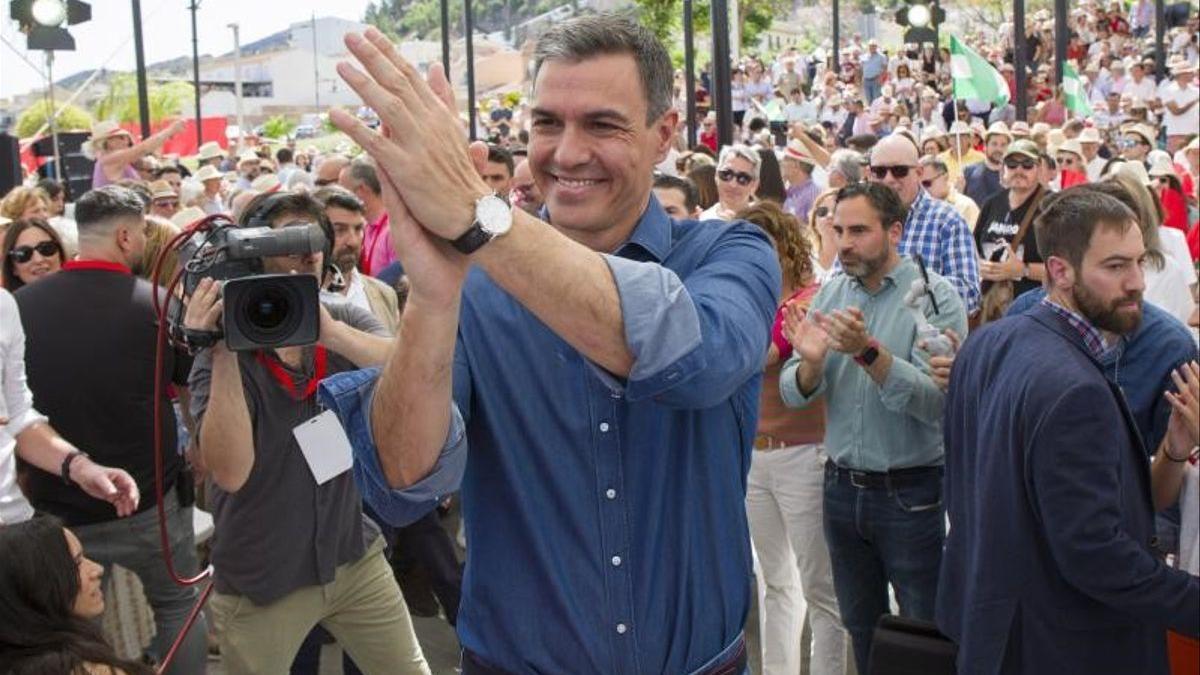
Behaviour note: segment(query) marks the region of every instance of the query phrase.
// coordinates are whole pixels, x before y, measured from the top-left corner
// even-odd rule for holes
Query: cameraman
[[[429,673],[402,597],[383,554],[384,543],[375,524],[362,515],[360,495],[349,470],[318,484],[305,458],[334,451],[328,442],[302,448],[292,431],[322,413],[314,396],[317,381],[329,374],[383,363],[391,342],[377,319],[349,302],[322,306],[319,344],[233,353],[222,342],[198,354],[191,375],[192,409],[198,425],[198,446],[213,482],[210,502],[215,520],[212,555],[216,590],[209,604],[228,673],[283,672],[313,625],[322,624],[367,673]],[[320,204],[309,195],[285,193],[259,196],[247,206],[240,225],[259,220],[274,228],[318,222],[332,242],[331,228]],[[219,283],[204,278],[189,301],[184,322],[189,330],[216,331],[222,314]],[[263,258],[264,272],[323,275],[323,253]]]

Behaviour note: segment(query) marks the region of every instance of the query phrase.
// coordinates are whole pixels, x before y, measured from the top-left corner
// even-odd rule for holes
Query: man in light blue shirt
[[[888,58],[878,50],[878,43],[874,38],[868,41],[868,55],[862,59],[863,93],[869,106],[881,94],[881,84],[882,76],[887,72]]]
[[[932,621],[944,531],[941,503],[942,446],[941,421],[944,396],[929,375],[928,354],[917,348],[919,323],[964,335],[968,325],[963,305],[952,283],[935,273],[924,274],[917,262],[898,253],[906,211],[896,191],[881,183],[863,183],[845,187],[836,198],[834,225],[843,272],[825,283],[814,299],[807,319],[791,311],[785,327],[796,352],[780,372],[781,398],[790,406],[805,407],[823,395],[826,400],[826,473],[823,517],[841,615],[852,638],[858,672],[867,672],[873,630],[880,615],[889,612],[888,585],[893,585],[903,615]]]

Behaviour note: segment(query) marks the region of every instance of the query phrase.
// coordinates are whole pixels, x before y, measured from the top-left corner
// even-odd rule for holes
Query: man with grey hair
[[[363,214],[368,218],[364,233],[359,268],[362,273],[369,276],[376,275],[397,260],[389,226],[389,214],[383,202],[381,183],[377,171],[369,158],[363,156],[341,169],[338,179],[340,185],[354,194],[363,203]]]
[[[750,223],[670,220],[652,193],[652,171],[671,147],[679,115],[671,106],[673,71],[668,53],[654,35],[628,18],[603,13],[562,22],[540,36],[536,50],[528,162],[545,201],[549,224],[494,197],[477,172],[487,156],[483,143],[465,147],[441,64],[434,63],[427,80],[375,29],[347,36],[346,45],[367,72],[343,63],[338,72],[381,116],[388,138],[336,109],[330,118],[373,156],[381,172],[393,237],[412,288],[392,354],[382,371],[340,375],[323,382],[324,401],[338,412],[353,439],[366,499],[384,518],[401,518],[413,507],[403,497],[458,471],[469,546],[458,624],[464,673],[719,673],[746,671],[745,625],[750,591],[750,545],[744,503],[764,354],[781,284],[777,257],[766,234]]]
[[[736,214],[753,202],[759,183],[759,175],[761,167],[761,158],[757,151],[747,145],[735,144],[722,148],[718,159],[716,175],[717,180],[718,202],[700,214],[699,220],[733,220]]]
[[[839,149],[832,153],[829,159],[827,170],[829,175],[828,182],[829,188],[840,188],[850,184],[861,182],[863,178],[863,167],[867,164],[864,156],[859,152],[849,149]]]
[[[109,568],[116,563],[138,575],[154,615],[156,633],[145,653],[152,660],[161,662],[180,632],[197,596],[195,587],[182,587],[173,581],[164,562],[156,512],[155,455],[160,451],[163,459],[163,504],[173,566],[180,575],[191,576],[197,572],[190,492],[191,477],[176,449],[176,418],[165,391],[155,391],[156,335],[157,319],[152,302],[153,286],[136,275],[147,241],[142,198],[126,187],[110,185],[85,193],[75,205],[79,234],[79,258],[64,264],[62,271],[14,293],[27,337],[26,374],[39,411],[48,416],[63,439],[82,451],[68,454],[59,473],[32,469],[24,489],[36,510],[58,516],[80,539],[89,557]],[[141,498],[134,515],[118,519],[111,506],[65,484],[87,456],[101,464],[125,469],[136,482]],[[185,638],[168,673],[203,673],[206,661],[206,622],[202,614]],[[160,375],[164,383],[171,382],[184,392],[192,361],[186,352],[164,348]],[[164,417],[156,440],[150,425],[156,402]]]

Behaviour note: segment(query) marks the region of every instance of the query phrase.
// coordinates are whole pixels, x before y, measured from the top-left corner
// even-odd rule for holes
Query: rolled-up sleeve
[[[826,378],[822,377],[816,389],[806,396],[801,390],[797,378],[799,368],[802,360],[798,354],[794,354],[786,362],[781,370],[779,383],[781,400],[790,408],[804,408],[823,396],[826,386]]]
[[[0,374],[3,398],[0,402],[0,417],[8,417],[3,429],[14,438],[31,425],[48,420],[33,407],[33,395],[28,386],[24,361],[25,347],[25,335],[16,302],[7,291],[0,291],[0,345]]]
[[[638,262],[615,256],[605,256],[617,287],[623,316],[626,341],[635,359],[629,378],[624,384],[624,396],[632,401],[652,398],[663,404],[683,408],[707,408],[729,397],[749,378],[760,371],[770,340],[770,329],[781,284],[777,257],[769,240],[756,227],[743,222],[730,228],[708,253],[704,261],[684,279],[660,263]],[[604,378],[615,387],[615,378]]]
[[[456,405],[451,402],[451,414],[447,437],[434,467],[425,478],[403,489],[394,489],[389,486],[380,463],[370,424],[370,412],[380,369],[370,368],[336,374],[322,381],[318,394],[322,405],[336,413],[347,433],[354,453],[354,477],[364,499],[388,524],[400,527],[414,522],[436,507],[443,498],[458,489],[465,470],[467,451],[465,425]]]

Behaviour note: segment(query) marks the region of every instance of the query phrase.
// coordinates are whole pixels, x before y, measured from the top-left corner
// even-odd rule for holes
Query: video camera
[[[179,248],[179,264],[184,292],[189,297],[204,277],[223,280],[222,296],[224,303],[221,325],[223,333],[186,330],[182,324],[182,306],[172,315],[171,330],[173,338],[195,349],[213,345],[223,336],[229,350],[241,351],[316,343],[319,336],[319,280],[310,274],[264,274],[263,257],[306,255],[328,251],[330,244],[321,226],[315,223],[296,223],[276,229],[269,227],[239,227],[223,216],[207,219],[207,227],[196,228]]]

